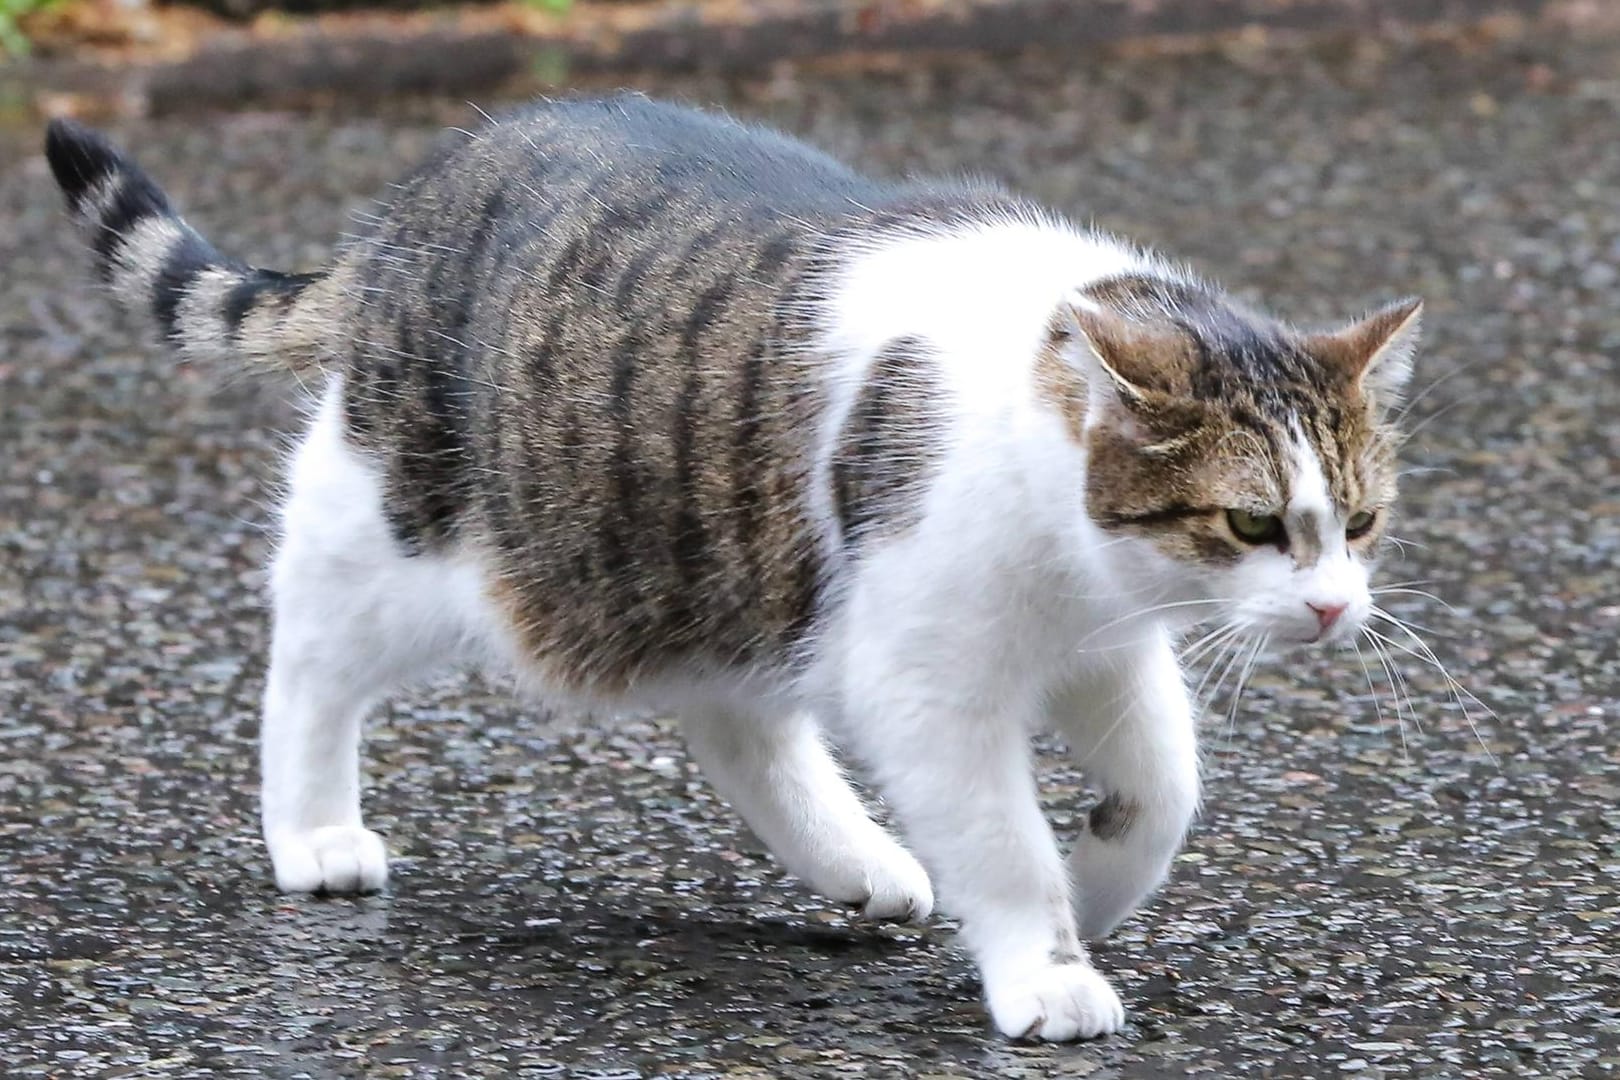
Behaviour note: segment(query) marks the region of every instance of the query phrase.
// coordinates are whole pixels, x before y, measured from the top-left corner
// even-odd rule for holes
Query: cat
[[[270,580],[274,628],[261,731],[263,828],[278,888],[287,892],[364,893],[386,885],[385,842],[361,823],[358,753],[361,717],[381,696],[454,663],[498,666],[533,692],[612,709],[655,707],[675,714],[701,770],[791,873],[870,919],[924,920],[940,897],[978,968],[991,1021],[1005,1036],[1061,1041],[1117,1032],[1126,1014],[1084,947],[1136,910],[1163,881],[1200,803],[1195,717],[1176,645],[1198,623],[1255,654],[1297,643],[1349,641],[1370,614],[1369,578],[1396,501],[1394,409],[1412,372],[1422,305],[1404,300],[1331,330],[1301,331],[1240,304],[1187,270],[988,185],[874,181],[794,139],[712,114],[629,95],[541,103],[448,139],[322,271],[294,275],[254,268],[222,255],[182,220],[158,186],[101,136],[68,120],[49,125],[46,156],[114,291],[188,361],[262,365],[298,374],[319,398],[293,459]],[[1059,732],[1102,797],[1066,861],[1036,801],[1030,733]],[[862,765],[894,813],[907,847],[873,821],[828,746],[835,743]]]

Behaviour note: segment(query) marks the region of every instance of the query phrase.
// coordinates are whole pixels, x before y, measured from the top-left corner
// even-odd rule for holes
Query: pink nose
[[[1316,604],[1307,602],[1307,606],[1316,614],[1320,632],[1324,634],[1329,630],[1345,611],[1348,605],[1344,603],[1330,604]]]

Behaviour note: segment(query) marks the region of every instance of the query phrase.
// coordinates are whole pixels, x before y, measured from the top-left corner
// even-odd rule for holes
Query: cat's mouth
[[[1359,632],[1362,624],[1360,620],[1341,622],[1330,627],[1299,631],[1291,634],[1275,633],[1271,635],[1271,640],[1276,643],[1276,651],[1285,651],[1289,649],[1321,646],[1328,647],[1346,646],[1352,642]]]

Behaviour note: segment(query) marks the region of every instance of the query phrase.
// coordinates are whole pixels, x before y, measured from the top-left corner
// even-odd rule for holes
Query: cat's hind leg
[[[928,876],[916,859],[871,818],[823,741],[817,723],[807,714],[761,717],[725,708],[683,714],[682,722],[690,750],[705,776],[787,868],[822,895],[858,908],[865,917],[882,920],[921,920],[932,911],[933,895]]]
[[[339,386],[334,380],[311,428],[294,456],[287,499],[282,512],[282,537],[270,571],[274,629],[261,726],[262,824],[278,887],[285,892],[355,893],[379,890],[387,881],[387,853],[381,837],[363,826],[360,805],[359,744],[363,715],[378,699],[460,657],[466,648],[467,606],[479,593],[473,571],[431,554],[410,555],[399,548],[384,518],[381,483],[374,467],[343,439]]]
[[[1134,647],[1101,652],[1099,666],[1057,698],[1052,707],[1052,725],[1068,739],[1076,762],[1102,795],[1069,859],[1082,938],[1100,939],[1137,909],[1164,880],[1195,814],[1199,799],[1198,757],[1193,712],[1171,644],[1162,633]]]

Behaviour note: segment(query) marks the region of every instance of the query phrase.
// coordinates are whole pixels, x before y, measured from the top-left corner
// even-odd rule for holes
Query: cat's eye
[[[1354,540],[1366,535],[1373,527],[1377,518],[1376,512],[1368,510],[1362,510],[1350,516],[1346,523],[1346,536],[1350,539]]]
[[[1276,515],[1256,515],[1240,509],[1229,509],[1226,513],[1227,523],[1234,534],[1241,540],[1247,543],[1257,545],[1279,543],[1285,538],[1285,531],[1282,519]]]

